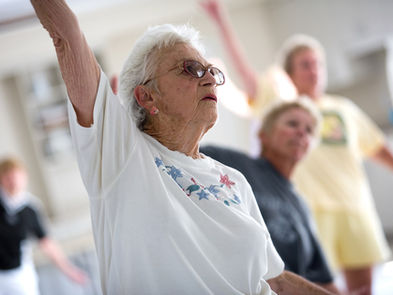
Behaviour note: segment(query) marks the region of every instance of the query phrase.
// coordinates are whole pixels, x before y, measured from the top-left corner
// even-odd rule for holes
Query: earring
[[[159,112],[158,107],[157,109],[154,105],[150,111],[150,115],[157,115]]]

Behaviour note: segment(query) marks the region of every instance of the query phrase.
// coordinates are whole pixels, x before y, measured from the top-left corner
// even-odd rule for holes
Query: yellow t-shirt
[[[298,188],[305,197],[313,211],[345,210],[356,211],[367,209],[373,206],[370,189],[363,166],[363,159],[374,154],[385,142],[384,135],[372,120],[350,100],[341,97],[326,95],[318,100],[317,105],[323,117],[320,144],[309,153],[304,160],[297,165],[293,179]]]

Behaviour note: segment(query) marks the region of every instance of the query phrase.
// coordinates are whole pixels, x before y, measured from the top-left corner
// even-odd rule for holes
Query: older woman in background
[[[359,294],[370,295],[372,287],[372,266],[383,261],[389,257],[389,249],[375,208],[366,174],[363,167],[363,160],[367,158],[374,160],[393,170],[393,157],[382,132],[370,118],[349,99],[324,93],[327,79],[324,50],[318,41],[308,36],[298,35],[286,41],[281,50],[280,59],[282,67],[294,85],[299,95],[307,95],[319,109],[323,117],[321,132],[321,142],[297,168],[294,175],[294,181],[310,205],[316,220],[322,245],[332,266],[343,271],[349,291],[361,290]],[[279,97],[276,92],[266,95],[265,83],[248,63],[236,38],[223,8],[218,0],[206,0],[201,3],[218,27],[232,59],[243,80],[244,88],[250,99],[250,105],[256,108],[262,108]]]
[[[291,273],[283,272],[283,264],[271,241],[249,185],[241,174],[200,154],[199,143],[204,134],[214,125],[217,117],[217,104],[216,87],[224,83],[224,73],[208,63],[201,53],[195,29],[165,25],[150,28],[136,43],[125,64],[120,77],[120,100],[112,91],[107,77],[101,70],[82,34],[75,16],[63,0],[38,1],[31,1],[41,22],[53,39],[62,73],[72,105],[69,109],[72,133],[80,169],[90,199],[93,228],[98,255],[103,294],[274,294],[270,287],[285,294],[315,294],[325,294],[323,290]]]
[[[306,97],[295,101],[274,104],[264,116],[259,134],[262,150],[260,157],[253,158],[243,153],[234,150],[212,146],[201,147],[201,152],[223,163],[240,171],[250,183],[259,207],[272,239],[274,245],[285,264],[285,268],[333,292],[339,293],[333,282],[333,278],[324,255],[314,231],[315,226],[308,209],[302,198],[290,181],[296,166],[305,156],[317,139],[319,114]]]

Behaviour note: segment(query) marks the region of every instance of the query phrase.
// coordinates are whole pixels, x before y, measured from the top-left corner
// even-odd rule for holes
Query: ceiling
[[[9,30],[13,28],[18,27],[25,25],[35,19],[35,14],[30,1],[26,0],[0,0],[0,30]],[[74,12],[77,13],[94,10],[101,7],[105,6],[109,6],[117,3],[124,2],[137,2],[142,0],[74,0],[68,0],[67,2]]]

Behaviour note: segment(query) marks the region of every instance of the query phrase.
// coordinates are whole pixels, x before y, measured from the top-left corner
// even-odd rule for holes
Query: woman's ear
[[[138,104],[142,107],[148,110],[150,110],[154,104],[154,100],[151,95],[149,89],[142,85],[139,85],[135,87],[134,91],[134,95],[136,99]]]

